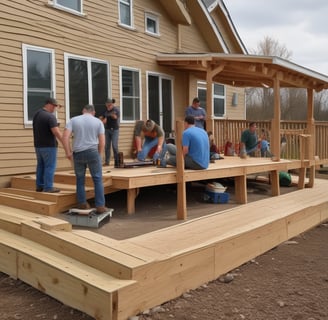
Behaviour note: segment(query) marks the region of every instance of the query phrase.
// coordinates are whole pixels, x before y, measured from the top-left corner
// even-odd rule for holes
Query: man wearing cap
[[[140,161],[144,161],[149,153],[152,149],[152,148],[156,147],[155,154],[154,152],[153,159],[154,161],[158,159],[162,160],[166,151],[166,145],[164,139],[164,130],[157,124],[152,120],[150,119],[144,122],[142,121],[137,122],[134,133],[136,149],[137,151],[137,159]],[[142,145],[142,139],[144,140]]]
[[[55,98],[48,98],[45,102],[44,106],[35,113],[33,117],[33,127],[34,145],[37,159],[36,176],[36,192],[50,192],[52,193],[61,191],[57,188],[53,187],[54,180],[54,176],[56,169],[58,140],[62,143],[62,133],[60,132],[58,123],[54,113],[57,107],[60,107]]]
[[[118,108],[114,104],[116,99],[109,98],[106,102],[106,106],[107,110],[98,118],[104,123],[105,129],[105,141],[106,139],[105,148],[105,161],[104,165],[109,165],[110,161],[111,147],[112,147],[114,155],[114,167],[119,167],[119,150],[118,146],[119,134],[119,124],[120,112]]]
[[[81,209],[89,209],[90,206],[86,199],[85,184],[85,178],[86,170],[88,167],[91,174],[94,186],[96,213],[100,214],[109,210],[105,207],[104,186],[103,188],[101,155],[103,152],[105,144],[104,126],[101,120],[95,117],[95,110],[94,106],[89,104],[83,107],[82,115],[73,117],[66,125],[63,135],[63,144],[67,158],[74,161],[74,169],[76,177],[76,184],[78,208]],[[72,147],[72,149],[70,144],[69,139],[72,133],[74,137]]]
[[[198,97],[195,97],[192,102],[192,103],[193,104],[186,108],[185,115],[186,116],[191,116],[194,118],[195,122],[195,126],[200,128],[205,129],[206,112],[205,111],[200,105],[200,101]]]

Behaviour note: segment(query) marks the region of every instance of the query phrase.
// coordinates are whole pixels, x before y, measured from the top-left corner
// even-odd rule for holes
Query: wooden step
[[[154,258],[149,255],[146,257],[143,252],[147,250],[139,247],[140,252],[135,248],[134,252],[130,251],[125,251],[120,245],[120,241],[112,240],[111,245],[101,243],[101,242],[91,239],[98,234],[86,230],[81,234],[73,232],[68,232],[60,230],[55,231],[48,227],[48,220],[43,220],[33,221],[30,220],[22,222],[21,234],[28,239],[37,242],[41,243],[57,252],[67,255],[77,260],[108,274],[120,279],[138,280],[139,275],[142,279],[145,275],[135,271],[154,261]]]
[[[54,215],[58,213],[57,205],[56,202],[44,200],[40,200],[36,198],[32,195],[27,195],[15,194],[6,192],[6,189],[0,189],[0,200],[1,204],[16,208],[27,210],[36,213],[47,215]]]
[[[120,280],[85,264],[25,238],[0,229],[0,270],[15,278],[17,278],[51,296],[65,304],[82,311],[97,319],[112,320],[117,319],[117,309],[118,301],[121,297],[121,291],[126,292],[136,282],[131,280]]]

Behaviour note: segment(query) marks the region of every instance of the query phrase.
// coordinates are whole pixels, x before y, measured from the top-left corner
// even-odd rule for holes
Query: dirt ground
[[[197,319],[201,320],[236,319],[261,320],[328,320],[328,224],[323,224],[277,247],[221,277],[160,306],[143,312],[132,320],[162,320],[166,319],[187,320]],[[108,196],[108,206],[114,208],[113,218],[95,231],[116,239],[123,239],[182,222],[175,219],[176,201],[176,189],[170,186],[142,189],[136,201],[136,215],[125,215],[125,193],[119,193]],[[65,305],[18,280],[12,279],[0,272],[0,320],[19,319],[30,320],[34,319],[59,320],[92,320],[93,318]],[[187,185],[188,195],[187,199],[188,219],[235,206],[233,191],[228,204],[218,204],[204,203],[202,196],[204,185]],[[268,189],[264,184],[249,183],[248,196],[249,201],[255,201],[268,196]],[[281,193],[293,191],[293,187],[282,188]],[[228,180],[222,182],[228,186],[228,193],[230,189]]]

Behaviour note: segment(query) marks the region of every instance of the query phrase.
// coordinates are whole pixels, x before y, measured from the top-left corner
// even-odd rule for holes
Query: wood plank
[[[0,230],[0,255],[10,251],[13,258],[16,254],[18,256],[13,259],[4,261],[0,259],[1,269],[8,268],[9,263],[13,270],[17,270],[18,278],[36,288],[66,304],[83,311],[95,318],[112,320],[115,311],[120,289],[132,285],[136,281],[117,279],[68,257],[42,246],[37,243],[2,230]]]
[[[132,279],[133,273],[133,269],[141,266],[146,263],[143,259],[138,257],[137,252],[130,254],[115,248],[115,246],[111,247],[105,246],[100,243],[84,237],[80,237],[78,233],[74,233],[63,231],[50,231],[41,229],[38,223],[26,221],[22,223],[22,236],[33,241],[43,243],[48,247],[60,253],[71,256],[73,258],[90,266],[121,279]]]

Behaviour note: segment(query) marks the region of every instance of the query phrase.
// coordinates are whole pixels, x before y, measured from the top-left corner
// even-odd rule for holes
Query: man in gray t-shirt
[[[76,177],[77,200],[79,209],[88,209],[90,207],[86,199],[85,186],[85,180],[86,168],[88,167],[93,180],[95,192],[95,204],[98,215],[109,210],[105,206],[105,201],[102,177],[102,166],[101,155],[104,151],[105,141],[104,128],[103,123],[99,119],[95,117],[95,110],[93,105],[86,105],[82,111],[82,115],[74,117],[67,123],[63,135],[63,144],[67,158],[74,161],[74,169]],[[73,142],[71,147],[69,139],[73,133]]]

